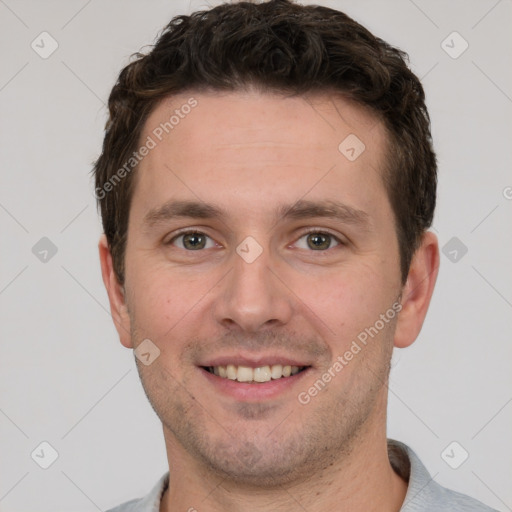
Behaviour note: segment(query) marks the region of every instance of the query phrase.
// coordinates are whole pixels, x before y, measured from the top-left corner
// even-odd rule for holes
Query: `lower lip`
[[[244,383],[229,379],[220,377],[213,374],[202,368],[199,369],[212,385],[222,393],[241,401],[255,402],[274,398],[290,389],[301,381],[311,368],[310,367],[294,375],[261,383]]]

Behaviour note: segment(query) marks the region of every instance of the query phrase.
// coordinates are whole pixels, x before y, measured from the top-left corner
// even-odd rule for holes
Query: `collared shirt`
[[[395,472],[408,482],[408,488],[405,499],[399,512],[498,512],[488,507],[479,501],[466,495],[447,489],[434,481],[423,464],[413,450],[403,443],[388,439],[388,450],[390,462]],[[159,512],[162,495],[169,485],[169,473],[167,472],[144,498],[132,500],[107,511],[108,512]]]

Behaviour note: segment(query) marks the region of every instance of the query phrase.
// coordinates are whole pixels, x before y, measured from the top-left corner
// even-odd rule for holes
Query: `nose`
[[[214,313],[216,320],[224,326],[232,330],[242,330],[248,332],[256,332],[267,328],[272,329],[287,324],[292,317],[293,305],[293,295],[287,287],[283,278],[279,273],[279,269],[272,262],[268,250],[264,250],[256,260],[249,263],[237,254],[232,255],[234,260],[232,269],[221,282],[221,288],[214,304]]]

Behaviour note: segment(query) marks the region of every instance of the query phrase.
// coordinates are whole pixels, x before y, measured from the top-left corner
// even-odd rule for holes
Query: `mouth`
[[[308,369],[310,366],[295,366],[284,364],[277,364],[254,367],[240,365],[228,364],[229,365],[209,366],[202,366],[201,368],[211,374],[223,379],[240,382],[240,383],[259,384],[285,379],[298,374]]]
[[[260,403],[272,401],[293,400],[293,391],[306,384],[302,384],[314,370],[314,362],[302,357],[283,354],[272,353],[262,354],[239,353],[218,355],[211,359],[200,361],[197,367],[204,379],[203,383],[208,385],[204,388],[204,393],[214,393],[208,399],[215,400],[218,396],[224,404],[233,402],[224,402],[225,398],[233,399],[238,403]]]

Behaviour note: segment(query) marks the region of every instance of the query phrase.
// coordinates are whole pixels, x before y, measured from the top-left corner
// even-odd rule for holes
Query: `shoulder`
[[[169,479],[169,473],[167,472],[160,478],[156,484],[146,496],[128,501],[106,511],[107,512],[159,512],[162,495],[165,489],[167,488]]]
[[[408,490],[400,512],[422,512],[435,510],[437,512],[498,512],[479,501],[471,497],[444,487],[435,481],[414,451],[405,444],[392,440],[388,440],[388,449],[391,463],[396,472],[408,480]]]
[[[134,499],[119,505],[113,508],[106,511],[107,512],[132,512],[140,511],[144,510],[140,508],[140,502],[142,501],[142,497],[138,499]]]
[[[446,488],[436,483],[437,488],[435,500],[431,503],[436,505],[436,510],[441,511],[451,511],[456,510],[462,512],[497,512],[496,510],[489,507],[474,498]]]

